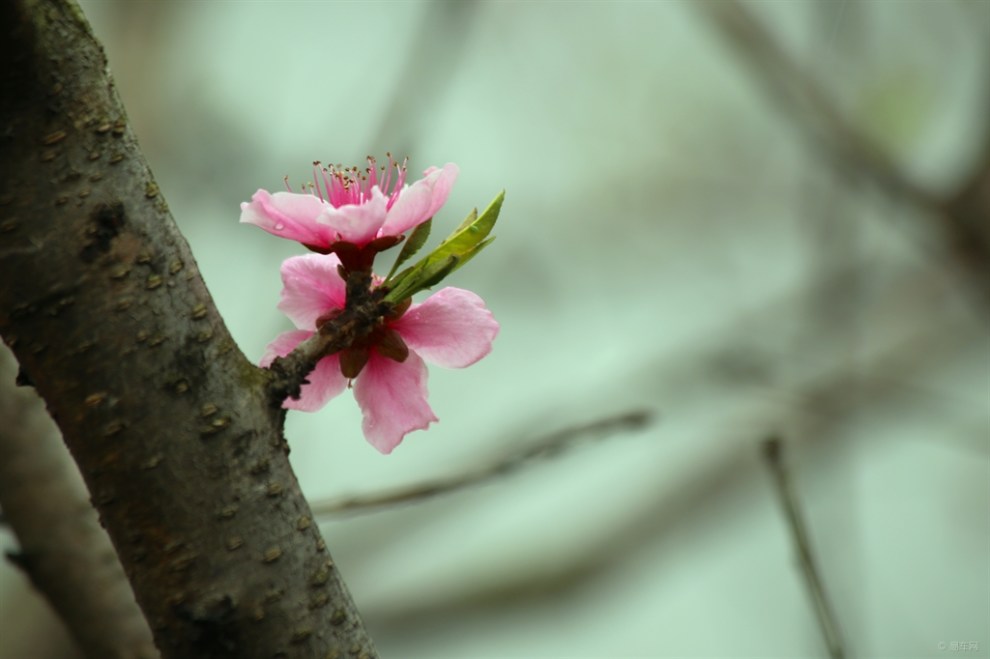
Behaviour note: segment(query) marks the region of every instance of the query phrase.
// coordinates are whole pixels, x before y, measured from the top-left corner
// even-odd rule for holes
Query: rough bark
[[[16,387],[17,364],[8,350],[0,345],[0,500],[7,522],[17,538],[19,550],[8,557],[23,569],[37,589],[49,602],[86,656],[113,659],[151,659],[158,657],[147,622],[135,601],[133,593],[110,542],[89,502],[88,493],[58,431],[35,392],[27,387]]]
[[[285,413],[268,392],[268,373],[250,364],[230,337],[128,127],[101,50],[78,7],[69,0],[21,0],[0,3],[0,272],[0,333],[21,364],[23,377],[44,399],[82,473],[164,658],[375,656],[375,651],[327,550],[289,464],[282,430]]]

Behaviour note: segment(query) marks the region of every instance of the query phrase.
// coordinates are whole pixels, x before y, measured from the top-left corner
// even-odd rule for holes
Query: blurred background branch
[[[138,607],[117,555],[89,500],[89,494],[59,432],[33,388],[15,386],[18,364],[6,346],[0,344],[0,502],[5,520],[16,537],[18,549],[8,552],[8,559],[18,566],[55,610],[85,656],[130,659],[150,659],[158,656],[146,620]]]
[[[785,518],[794,543],[802,573],[808,588],[813,607],[821,629],[824,641],[831,659],[844,659],[846,652],[839,631],[837,619],[827,595],[824,582],[816,563],[812,543],[784,456],[784,443],[778,438],[771,438],[764,441],[762,445],[763,458],[772,476],[776,493],[783,509]]]
[[[619,433],[643,430],[651,422],[651,414],[646,411],[633,411],[564,429],[527,443],[525,448],[495,461],[446,478],[412,486],[372,494],[317,501],[311,503],[314,513],[323,517],[348,513],[367,513],[381,508],[414,502],[436,496],[453,494],[464,488],[476,486],[513,472],[539,460],[553,459],[583,440],[599,440],[611,437]]]
[[[861,181],[868,181],[897,202],[913,205],[929,217],[936,232],[969,273],[968,283],[979,294],[984,312],[990,314],[990,168],[990,119],[981,128],[980,139],[988,145],[981,152],[981,156],[953,193],[943,196],[930,192],[917,183],[864,132],[849,122],[810,72],[801,68],[744,2],[737,0],[703,0],[696,4],[770,98],[777,102],[784,115],[800,127],[810,142],[811,152],[821,155],[853,188]],[[990,83],[984,89],[985,101],[990,101]],[[855,4],[854,0],[842,0],[839,5]],[[986,116],[990,118],[990,102],[986,102]]]

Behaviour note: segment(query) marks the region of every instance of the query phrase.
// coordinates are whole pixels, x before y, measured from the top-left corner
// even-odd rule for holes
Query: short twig
[[[773,437],[764,441],[762,445],[763,457],[772,474],[777,493],[780,499],[798,555],[802,572],[811,596],[817,619],[831,659],[844,659],[845,653],[836,618],[825,592],[825,588],[813,556],[811,543],[783,457],[783,443],[779,438]]]
[[[302,384],[321,358],[350,347],[373,332],[393,309],[393,305],[383,301],[384,293],[383,289],[372,289],[370,272],[355,271],[346,274],[347,290],[347,300],[345,308],[338,314],[322,322],[318,321],[319,329],[297,346],[290,354],[275,359],[269,367],[269,392],[273,403],[279,405],[288,397],[298,398]]]
[[[328,516],[343,513],[366,513],[397,504],[414,502],[434,496],[451,493],[470,486],[474,486],[516,470],[532,461],[551,457],[569,448],[582,439],[599,439],[619,432],[636,430],[646,426],[653,417],[649,411],[638,410],[610,417],[589,423],[564,429],[543,437],[517,452],[489,464],[457,475],[420,484],[367,495],[312,502],[311,506],[316,516]]]

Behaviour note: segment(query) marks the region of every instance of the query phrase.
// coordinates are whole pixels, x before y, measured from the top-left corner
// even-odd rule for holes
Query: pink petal
[[[283,404],[284,408],[310,412],[315,412],[325,406],[327,402],[341,393],[347,387],[347,380],[341,373],[338,354],[334,354],[323,358],[319,361],[313,371],[307,376],[308,384],[302,384],[299,399],[287,398]]]
[[[340,372],[339,357],[335,354],[322,358],[307,377],[308,383],[302,385],[299,399],[287,398],[283,403],[283,408],[312,412],[319,410],[331,399],[341,393],[346,386],[347,381]],[[312,335],[311,331],[295,330],[278,335],[268,346],[259,364],[263,367],[268,367],[275,358],[287,355],[301,342]]]
[[[278,335],[273,341],[269,343],[259,363],[262,368],[269,367],[276,357],[281,357],[290,353],[300,343],[313,334],[313,331],[299,330],[293,330]]]
[[[367,440],[380,452],[388,454],[400,443],[405,435],[414,430],[424,429],[432,422],[438,420],[426,400],[428,393],[426,384],[428,374],[424,361],[412,351],[405,361],[400,363],[373,353],[354,384],[354,395],[364,415],[363,430]]]
[[[423,179],[400,191],[398,198],[390,209],[382,229],[382,235],[400,235],[411,228],[420,224],[432,216],[428,214],[431,206],[432,191]]]
[[[399,235],[432,217],[446,201],[459,171],[457,165],[449,163],[441,169],[431,167],[424,172],[424,178],[401,191],[398,198],[389,211],[382,229],[382,235]]]
[[[274,235],[307,244],[326,245],[329,234],[326,228],[318,224],[316,220],[323,211],[325,204],[314,195],[283,192],[278,192],[273,195],[260,188],[253,196],[251,202],[242,202],[240,222],[254,224]]]
[[[372,191],[372,198],[360,204],[348,204],[337,207],[326,205],[317,219],[318,223],[337,239],[363,246],[376,237],[386,218],[387,208],[387,200],[378,188],[374,187]]]
[[[424,176],[428,179],[433,178],[433,194],[431,207],[428,213],[428,217],[432,217],[446,201],[449,195],[459,173],[459,167],[454,163],[447,163],[439,170],[433,166],[424,172]]]
[[[448,286],[426,299],[422,304],[414,305],[400,318],[391,324],[400,334],[410,349],[418,353],[425,359],[440,366],[451,368],[462,368],[474,363],[489,353],[492,347],[492,342],[498,333],[499,325],[480,297],[466,290]]]
[[[278,308],[286,314],[299,329],[316,330],[316,320],[330,310],[344,308],[346,296],[346,285],[336,269],[340,262],[336,255],[308,254],[287,258],[281,266],[281,275],[284,286]]]

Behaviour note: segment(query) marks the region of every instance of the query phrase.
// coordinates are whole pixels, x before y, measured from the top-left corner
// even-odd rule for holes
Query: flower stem
[[[379,328],[395,305],[383,301],[381,292],[372,287],[373,282],[371,272],[366,270],[353,270],[346,273],[346,307],[338,314],[322,323],[314,334],[299,344],[290,354],[275,359],[268,369],[270,399],[275,406],[280,406],[287,397],[298,398],[301,388],[309,374],[323,357],[346,349],[356,344]]]

